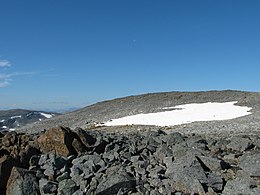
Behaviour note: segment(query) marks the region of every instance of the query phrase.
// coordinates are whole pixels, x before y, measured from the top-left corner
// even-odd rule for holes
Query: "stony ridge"
[[[253,114],[243,117],[227,121],[197,122],[183,126],[177,126],[172,129],[184,133],[199,133],[203,134],[207,133],[212,134],[218,133],[219,134],[242,133],[246,134],[249,133],[255,133],[259,132],[260,122],[260,93],[256,92],[249,92],[226,90],[228,91],[216,91],[194,92],[176,92],[156,93],[133,96],[126,97],[97,103],[98,104],[91,105],[79,110],[49,119],[32,125],[28,125],[18,131],[22,132],[35,133],[46,129],[61,125],[62,126],[67,126],[73,129],[77,127],[83,128],[87,128],[97,122],[105,122],[111,119],[142,113],[160,112],[163,107],[170,107],[183,104],[193,103],[216,102],[221,102],[238,101],[238,105],[252,107]],[[117,126],[113,129],[117,132]]]
[[[0,184],[1,194],[72,194],[76,195],[93,194],[176,194],[180,195],[191,194],[206,194],[210,195],[225,194],[260,194],[260,136],[240,135],[225,137],[192,134],[184,135],[177,132],[167,133],[159,128],[151,130],[130,132],[124,134],[91,129],[85,130],[78,128],[73,131],[65,127],[57,127],[38,134],[30,135],[14,132],[0,135]]]

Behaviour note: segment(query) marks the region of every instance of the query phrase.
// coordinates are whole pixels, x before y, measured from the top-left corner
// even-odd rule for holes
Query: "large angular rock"
[[[238,172],[238,177],[232,180],[227,181],[227,182],[222,193],[223,195],[238,194],[259,195],[260,193],[259,183],[257,184],[254,180],[244,173],[241,174],[241,171]]]
[[[135,185],[136,183],[135,179],[127,174],[125,170],[120,169],[117,171],[115,171],[108,173],[107,178],[103,178],[103,180],[99,184],[97,187],[96,193],[97,195],[116,194],[118,193],[120,189],[124,191],[127,195],[127,192],[133,191],[135,189]]]
[[[79,137],[83,143],[84,144],[89,147],[93,146],[96,143],[97,139],[92,135],[88,132],[80,128],[76,128],[75,130]]]
[[[241,168],[251,176],[258,177],[260,177],[260,153],[253,154],[247,153],[249,154],[244,154],[244,155],[240,157],[239,162],[239,167]]]
[[[168,157],[172,157],[173,155],[173,153],[171,149],[169,149],[169,147],[165,144],[163,144],[157,148],[157,150],[154,154],[154,155],[161,164],[163,163],[165,158]]]
[[[219,192],[222,190],[223,186],[223,179],[219,176],[214,173],[208,173],[206,174],[207,176],[207,186],[212,188],[214,191]]]
[[[201,165],[197,159],[193,156],[191,155],[187,155],[180,158],[178,159],[171,164],[166,171],[165,175],[172,180],[174,189],[175,189],[184,193],[189,194],[195,193],[200,194],[204,194],[205,192],[202,183],[207,183],[207,178],[203,169]]]
[[[175,132],[165,135],[162,136],[162,140],[165,142],[166,142],[167,145],[170,146],[184,142],[184,136],[181,134],[177,132]]]
[[[10,177],[9,177],[6,189],[6,194],[15,195],[27,195],[29,194],[36,195],[40,194],[38,182],[34,172],[29,171],[25,169],[14,167],[13,168]]]
[[[11,157],[7,156],[4,156],[0,158],[0,190],[5,190],[8,179],[11,173],[13,167],[18,165],[19,164],[17,160]]]
[[[223,170],[221,169],[226,169],[230,167],[229,164],[219,159],[215,158],[213,158],[205,156],[197,156],[197,158],[201,163],[202,164],[206,167],[211,171],[217,172]]]
[[[74,154],[77,154],[81,152],[84,152],[86,149],[84,145],[79,138],[76,133],[72,132],[69,128],[61,127],[56,127],[58,128],[53,128],[48,130],[38,138],[39,145],[41,150],[45,153],[54,153],[61,156],[66,156]]]
[[[251,143],[253,143],[249,138],[243,137],[232,137],[229,144],[227,144],[227,149],[229,149],[233,151],[238,151],[242,152],[250,148],[252,148],[253,144]]]

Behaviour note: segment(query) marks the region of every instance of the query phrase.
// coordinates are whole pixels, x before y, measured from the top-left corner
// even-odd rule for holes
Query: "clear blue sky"
[[[260,92],[260,0],[254,0],[143,0],[18,0],[0,0],[0,108],[15,108],[13,107],[52,109],[86,105],[102,100],[136,94],[163,91],[184,91],[234,89]]]

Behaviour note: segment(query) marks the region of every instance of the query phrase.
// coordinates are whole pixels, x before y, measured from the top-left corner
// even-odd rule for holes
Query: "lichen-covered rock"
[[[38,141],[41,151],[45,153],[54,153],[61,156],[66,156],[79,153],[85,151],[85,146],[84,146],[79,138],[76,133],[72,132],[69,128],[61,127],[56,127],[58,128],[53,128],[48,130],[38,138]]]
[[[6,189],[6,194],[15,195],[26,195],[30,194],[35,195],[40,195],[39,187],[37,179],[35,175],[35,172],[29,171],[25,169],[14,167],[13,168],[10,177],[9,177]]]

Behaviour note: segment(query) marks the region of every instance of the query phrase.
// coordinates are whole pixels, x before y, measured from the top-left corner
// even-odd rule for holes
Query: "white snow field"
[[[51,114],[43,113],[39,113],[46,118],[50,118],[54,116]]]
[[[204,121],[225,120],[232,119],[244,116],[251,114],[249,111],[253,108],[248,107],[235,105],[236,101],[220,103],[215,102],[201,103],[196,103],[180,105],[172,107],[161,108],[166,111],[154,113],[140,114],[129,116],[124,117],[116,119],[113,119],[103,124],[107,126],[130,125],[144,125],[167,126],[171,126],[190,123],[197,121]],[[167,109],[172,109],[168,112]]]

